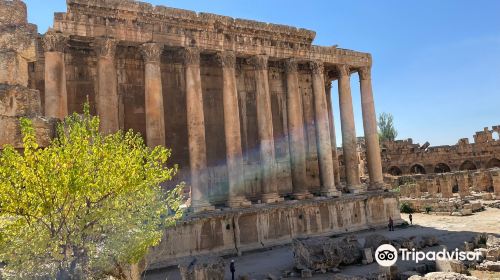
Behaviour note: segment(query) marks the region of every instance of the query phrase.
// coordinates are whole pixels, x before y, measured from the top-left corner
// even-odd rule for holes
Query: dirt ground
[[[469,241],[475,234],[483,232],[500,234],[500,209],[486,208],[486,210],[470,216],[438,216],[430,214],[413,214],[413,225],[390,232],[385,229],[361,231],[356,234],[361,242],[366,235],[376,233],[385,234],[388,238],[409,237],[419,235],[435,235],[438,239],[440,244],[446,246],[449,251],[461,247],[464,241]],[[259,252],[250,252],[238,257],[227,257],[228,267],[231,259],[235,259],[237,275],[247,275],[252,279],[265,279],[270,273],[278,279],[284,271],[293,271],[294,266],[292,249],[290,245],[286,245]],[[361,276],[378,271],[380,267],[375,263],[367,265],[354,265],[340,268],[342,274],[356,276]],[[180,279],[178,269],[173,267],[160,271],[149,272],[144,279],[151,280],[175,280]],[[408,261],[404,262],[398,261],[399,271],[411,270],[416,264]],[[500,274],[486,274],[479,272],[472,272],[482,279],[500,279]],[[330,279],[332,274],[315,274],[312,279]],[[402,214],[402,218],[409,222],[407,214]],[[439,250],[441,247],[437,246],[426,250]],[[228,269],[225,279],[231,279]]]

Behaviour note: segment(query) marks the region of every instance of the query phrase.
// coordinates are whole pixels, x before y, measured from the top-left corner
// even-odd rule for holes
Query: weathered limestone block
[[[364,247],[365,248],[372,248],[373,252],[374,251],[381,245],[384,244],[390,244],[391,242],[388,238],[380,234],[372,234],[365,237],[366,241]]]
[[[22,136],[20,128],[19,119],[16,117],[12,117],[0,116],[0,148],[7,144],[11,145],[15,148],[23,148],[22,140]],[[37,142],[41,147],[46,147],[50,143],[51,139],[55,136],[55,132],[56,122],[54,119],[48,119],[41,117],[32,117],[33,126],[36,134]]]
[[[0,85],[0,115],[3,116],[15,117],[22,116],[32,116],[41,114],[41,106],[39,92],[35,90],[29,89],[25,87],[18,86]]]
[[[496,168],[494,170],[493,168],[490,172],[492,179],[492,183],[495,197],[498,199],[500,198],[500,169]]]
[[[35,38],[37,31],[36,25],[26,25],[24,26],[0,26],[0,50],[11,50],[15,51],[26,60],[31,62],[36,60],[36,53]]]
[[[0,51],[0,84],[17,85],[28,86],[28,61],[14,51],[10,50],[5,51]]]
[[[486,271],[500,272],[500,261],[486,261],[477,266],[476,269]]]
[[[0,0],[0,25],[21,25],[27,23],[27,10],[26,6],[22,1],[18,0]]]
[[[439,272],[450,272],[463,273],[467,273],[467,269],[465,265],[460,261],[452,259],[437,259],[436,262],[436,270]]]
[[[225,265],[223,258],[202,258],[198,259],[194,258],[191,262],[179,265],[179,268],[182,280],[219,280],[224,279]]]
[[[293,242],[293,248],[296,267],[305,267],[312,270],[326,270],[337,267],[341,264],[347,265],[360,262],[362,256],[361,251],[361,246],[355,238],[351,237],[332,239],[325,237],[319,237],[302,240],[296,239]]]

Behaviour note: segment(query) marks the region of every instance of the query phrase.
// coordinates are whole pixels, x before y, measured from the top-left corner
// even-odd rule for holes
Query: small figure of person
[[[412,215],[410,212],[409,217],[410,223],[412,226]]]
[[[230,267],[230,271],[232,276],[232,280],[236,279],[234,278],[235,274],[235,264],[234,260],[231,260]]]
[[[389,221],[388,228],[389,226],[389,231],[394,231],[394,227],[392,217],[389,217]]]

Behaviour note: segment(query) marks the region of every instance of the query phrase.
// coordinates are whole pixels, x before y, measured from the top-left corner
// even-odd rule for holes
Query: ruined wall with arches
[[[386,182],[394,187],[399,187],[401,197],[414,198],[447,198],[460,197],[462,199],[475,194],[481,195],[482,199],[500,199],[500,168],[493,168],[482,170],[468,170],[435,174],[424,174],[410,175],[395,177],[386,177]]]
[[[428,174],[441,174],[459,171],[471,171],[482,170],[496,167],[500,168],[500,140],[499,136],[500,128],[500,124],[490,129],[486,127],[481,131],[476,132],[473,136],[475,143],[470,143],[468,138],[461,138],[455,145],[435,146],[431,146],[427,141],[424,145],[414,144],[412,139],[383,142],[381,147],[382,157],[383,172],[394,176]]]

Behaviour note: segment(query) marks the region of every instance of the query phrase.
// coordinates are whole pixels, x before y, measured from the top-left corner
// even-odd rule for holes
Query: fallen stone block
[[[463,273],[467,273],[467,269],[464,264],[460,261],[451,259],[437,259],[436,262],[436,271],[441,272],[450,272]]]
[[[308,269],[305,269],[301,271],[301,278],[312,278],[312,271]]]
[[[367,263],[365,264],[369,264],[373,262],[373,253],[372,248],[364,248],[363,251],[363,261],[364,261]]]
[[[487,271],[500,272],[500,261],[486,261],[477,266],[476,267],[477,270]]]
[[[195,258],[190,262],[184,263],[179,265],[179,268],[182,280],[203,280],[224,279],[225,269],[225,263],[223,259],[219,257],[214,258]]]
[[[420,276],[418,275],[420,274],[415,271],[406,271],[399,274],[399,279],[402,280],[408,280],[410,277],[415,276]]]

